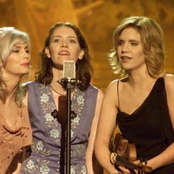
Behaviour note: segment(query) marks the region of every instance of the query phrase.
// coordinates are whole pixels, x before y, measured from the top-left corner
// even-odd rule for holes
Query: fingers
[[[134,160],[134,164],[138,165],[139,164],[142,162],[139,160],[135,161]]]
[[[128,174],[130,174],[130,170],[122,166],[117,167],[121,170],[121,173]]]
[[[115,170],[113,174],[123,174],[123,173],[116,170]]]

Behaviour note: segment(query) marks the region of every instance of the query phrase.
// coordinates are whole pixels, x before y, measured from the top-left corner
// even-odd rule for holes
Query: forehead
[[[24,41],[22,40],[20,40],[14,44],[14,47],[25,47],[29,45]]]
[[[123,39],[126,38],[130,39],[133,40],[131,39],[141,40],[141,36],[139,32],[136,28],[131,27],[127,27],[129,28],[126,28],[123,30],[122,31],[120,34],[119,38]]]
[[[61,26],[61,27],[56,28],[53,33],[52,36],[52,37],[59,36],[63,36],[61,37],[66,36],[77,37],[77,36],[73,29],[65,26]]]

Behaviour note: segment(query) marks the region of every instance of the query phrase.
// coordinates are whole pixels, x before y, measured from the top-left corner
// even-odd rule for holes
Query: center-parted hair
[[[52,60],[48,58],[46,54],[45,53],[45,48],[49,47],[50,41],[51,38],[53,33],[55,30],[56,29],[63,26],[66,27],[70,28],[74,31],[77,36],[78,41],[81,49],[84,51],[84,55],[82,59],[78,59],[76,63],[76,78],[82,83],[77,84],[78,88],[83,91],[86,90],[90,83],[93,73],[93,67],[91,63],[92,55],[90,50],[86,39],[78,27],[77,27],[73,24],[69,22],[59,22],[57,23],[51,27],[45,40],[45,43],[43,48],[40,53],[40,59],[41,57],[40,63],[40,67],[38,71],[36,72],[35,77],[38,81],[39,82],[43,84],[48,85],[50,84],[53,78],[52,68],[53,68]]]

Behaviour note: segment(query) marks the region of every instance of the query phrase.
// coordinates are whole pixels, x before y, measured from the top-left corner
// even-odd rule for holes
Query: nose
[[[24,53],[24,59],[26,59],[30,60],[30,52],[29,52],[25,50],[24,51],[23,55]]]
[[[64,47],[68,47],[68,45],[66,41],[62,41],[62,45],[60,46]]]
[[[128,44],[124,43],[122,46],[122,53],[127,52],[128,52],[129,48],[128,49]]]

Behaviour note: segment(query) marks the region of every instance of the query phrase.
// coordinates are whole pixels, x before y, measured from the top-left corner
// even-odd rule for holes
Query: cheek
[[[117,48],[116,52],[116,56],[118,60],[120,59],[121,51],[121,49]]]
[[[137,57],[142,60],[145,60],[145,57],[143,52],[141,51],[139,52],[137,52]]]
[[[121,47],[117,47],[116,51],[118,56],[119,55],[121,54]]]
[[[6,67],[15,65],[18,61],[17,61],[14,59],[9,58],[6,63]]]
[[[77,50],[73,52],[73,56],[75,60],[77,57],[77,60],[80,56],[80,52],[82,51],[79,50]]]

